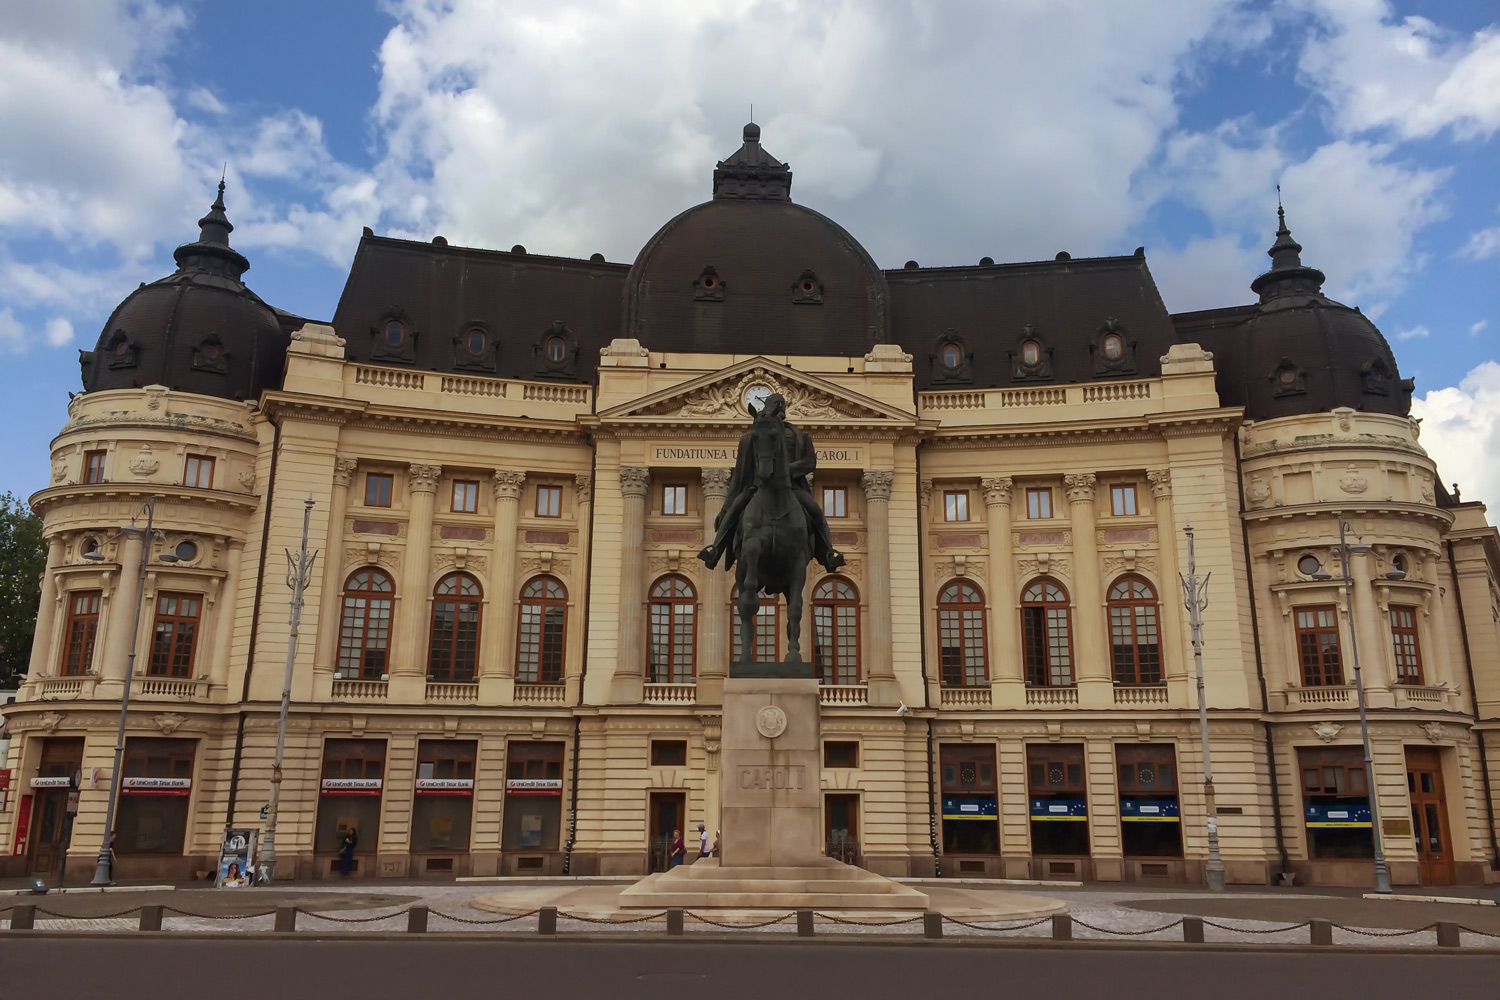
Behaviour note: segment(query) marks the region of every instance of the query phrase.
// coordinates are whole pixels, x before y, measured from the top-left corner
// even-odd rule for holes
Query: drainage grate
[[[443,858],[427,858],[425,864],[425,870],[431,872],[443,871],[450,872],[454,870],[454,859],[450,857]]]
[[[541,871],[544,867],[544,858],[540,857],[520,857],[516,859],[516,871]]]

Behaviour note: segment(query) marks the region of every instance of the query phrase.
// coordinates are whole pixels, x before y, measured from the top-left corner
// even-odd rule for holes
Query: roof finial
[[[1279,224],[1278,233],[1285,232],[1289,232],[1286,227],[1281,195],[1281,188],[1278,182],[1276,188],[1278,199],[1278,218]]]

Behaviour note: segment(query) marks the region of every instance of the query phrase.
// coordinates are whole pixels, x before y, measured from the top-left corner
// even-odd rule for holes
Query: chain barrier
[[[1090,924],[1074,916],[1071,923],[1096,932],[1124,936],[1144,936],[1172,929],[1183,924],[1183,920],[1179,919],[1160,927],[1150,929],[1134,931],[1126,930],[1119,930]]]
[[[1490,938],[1500,939],[1500,934],[1485,931],[1468,927],[1464,925],[1459,925],[1460,931],[1479,935]]]
[[[74,920],[96,920],[113,919],[138,913],[140,908],[134,907],[113,913],[101,914],[78,915],[61,913],[38,906],[35,912],[39,915],[45,915],[61,919]]]
[[[537,915],[540,910],[534,910],[522,913],[491,919],[484,919],[468,918],[444,913],[434,910],[429,910],[429,916],[436,917],[468,925],[489,925],[507,923]]]
[[[1001,932],[1027,929],[1051,922],[1051,916],[1046,916],[1027,922],[998,927],[968,922],[957,918],[944,916],[944,920],[973,930],[996,932]]]
[[[865,921],[842,918],[835,915],[815,910],[814,916],[838,924],[878,927],[909,924],[922,921],[925,916],[919,915],[909,918],[887,921]]]
[[[351,924],[360,923],[371,923],[399,917],[409,912],[409,907],[388,914],[362,917],[337,917],[297,907],[293,907],[297,913],[313,918],[331,922]]]
[[[200,919],[218,919],[233,920],[248,919],[274,915],[276,910],[272,909],[240,914],[202,914],[181,910],[170,906],[162,905],[164,915],[169,914]]]
[[[579,915],[568,914],[561,911],[557,913],[558,919],[564,919],[575,920],[587,923],[610,925],[618,925],[642,923],[658,919],[666,915],[666,910],[657,913],[631,919],[617,920],[605,918],[592,918]]]
[[[742,929],[757,929],[783,923],[793,918],[796,913],[789,913],[773,919],[761,922],[748,924],[718,921],[690,911],[684,911],[684,915],[700,922],[718,927],[737,930]]]
[[[1406,936],[1436,929],[1436,923],[1413,929],[1396,931],[1376,931],[1347,926],[1337,923],[1331,923],[1335,928],[1359,935],[1378,938],[1389,938]]]
[[[1241,933],[1263,935],[1279,933],[1296,930],[1310,926],[1311,921],[1304,921],[1300,923],[1279,927],[1266,929],[1239,927],[1215,922],[1206,918],[1201,919],[1205,926],[1227,931]]]

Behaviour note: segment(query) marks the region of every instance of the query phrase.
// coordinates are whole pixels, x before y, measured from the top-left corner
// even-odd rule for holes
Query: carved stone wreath
[[[785,712],[779,707],[772,705],[761,708],[756,717],[756,726],[761,735],[768,739],[774,739],[780,736],[787,727],[788,721]]]
[[[875,416],[874,412],[855,406],[813,389],[785,381],[763,368],[754,368],[736,380],[728,380],[698,389],[681,398],[671,399],[641,412],[648,414],[715,417],[745,415],[743,400],[745,391],[752,385],[764,385],[787,398],[788,416],[794,419],[828,419]]]

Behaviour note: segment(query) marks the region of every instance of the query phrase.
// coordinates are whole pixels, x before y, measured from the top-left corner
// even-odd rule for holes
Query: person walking
[[[716,858],[720,857],[720,844],[721,830],[716,830],[711,850],[711,855]]]
[[[681,830],[674,829],[669,868],[675,867],[683,864],[685,856],[685,846]]]
[[[341,877],[348,878],[352,870],[354,853],[358,842],[358,836],[356,827],[349,826],[339,849],[340,867]]]
[[[698,833],[699,845],[698,858],[708,857],[710,853],[708,834],[704,822],[698,823]]]

